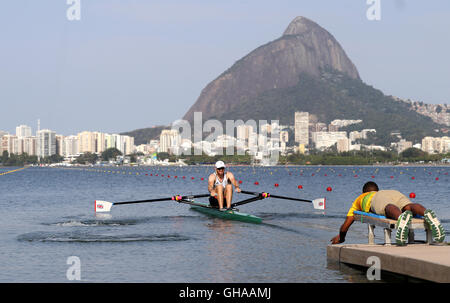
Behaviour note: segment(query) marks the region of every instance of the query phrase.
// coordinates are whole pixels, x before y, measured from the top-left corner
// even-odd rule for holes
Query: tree
[[[119,156],[123,155],[121,151],[116,148],[109,148],[102,152],[101,157],[104,161],[109,161],[111,158],[115,160],[117,156]]]
[[[408,148],[399,155],[404,158],[422,158],[426,156],[427,154],[427,153],[419,149],[415,148]]]
[[[6,165],[6,162],[7,164],[9,158],[9,154],[8,151],[3,151],[2,156],[2,164],[5,165]]]
[[[85,163],[95,164],[98,158],[97,154],[88,152],[86,152],[86,153],[78,157],[76,161],[80,164],[87,164]]]

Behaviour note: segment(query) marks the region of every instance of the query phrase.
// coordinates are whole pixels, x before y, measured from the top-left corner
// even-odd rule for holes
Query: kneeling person
[[[233,174],[230,172],[225,172],[225,165],[223,161],[218,161],[215,165],[215,172],[209,176],[208,181],[208,190],[211,194],[209,200],[211,206],[218,208],[221,210],[225,210],[224,205],[224,201],[227,209],[231,208],[232,197],[233,193],[233,184],[237,192],[241,191],[235,179]]]

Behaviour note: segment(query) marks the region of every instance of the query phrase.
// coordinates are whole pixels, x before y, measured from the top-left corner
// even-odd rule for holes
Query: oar
[[[236,202],[231,204],[231,206],[232,208],[237,206],[249,203],[260,200],[264,199],[265,198],[261,195],[256,197],[255,197],[240,201],[241,202]]]
[[[241,191],[242,193],[247,194],[260,196],[261,195],[267,195],[267,197],[289,200],[312,203],[314,208],[317,209],[323,210],[325,209],[325,205],[326,199],[324,198],[320,198],[312,200],[310,200],[295,198],[270,194],[268,193],[261,193],[246,191]]]
[[[140,203],[144,203],[157,202],[174,200],[176,201],[180,201],[184,199],[189,199],[207,197],[211,194],[200,194],[198,195],[191,195],[185,196],[177,195],[169,197],[152,199],[142,200],[132,201],[116,202],[112,202],[97,200],[95,202],[95,211],[98,212],[108,212],[110,211],[112,206],[115,205],[133,204]]]

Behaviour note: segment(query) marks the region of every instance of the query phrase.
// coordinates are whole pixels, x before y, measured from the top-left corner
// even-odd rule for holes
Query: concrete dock
[[[339,244],[327,246],[327,257],[329,261],[337,262],[351,265],[355,265],[369,268],[373,263],[367,264],[368,258],[374,256],[379,258],[381,272],[385,271],[428,281],[444,283],[450,283],[450,246],[446,243],[437,245],[419,244],[414,243],[404,246],[389,245],[369,244]]]

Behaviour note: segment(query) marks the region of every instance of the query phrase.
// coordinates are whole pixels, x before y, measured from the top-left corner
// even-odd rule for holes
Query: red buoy
[[[302,185],[298,185],[298,189],[303,189],[303,186]]]
[[[239,184],[242,184],[243,181],[241,180],[239,180]]]
[[[254,185],[259,185],[259,182],[255,181],[257,182],[254,182]]]
[[[327,189],[326,190],[330,192],[332,191],[332,188],[331,187],[327,187]]]
[[[411,198],[415,198],[416,196],[414,192],[413,192],[411,193],[410,193],[409,197]]]
[[[275,183],[274,186],[277,187],[280,185],[277,183]]]

